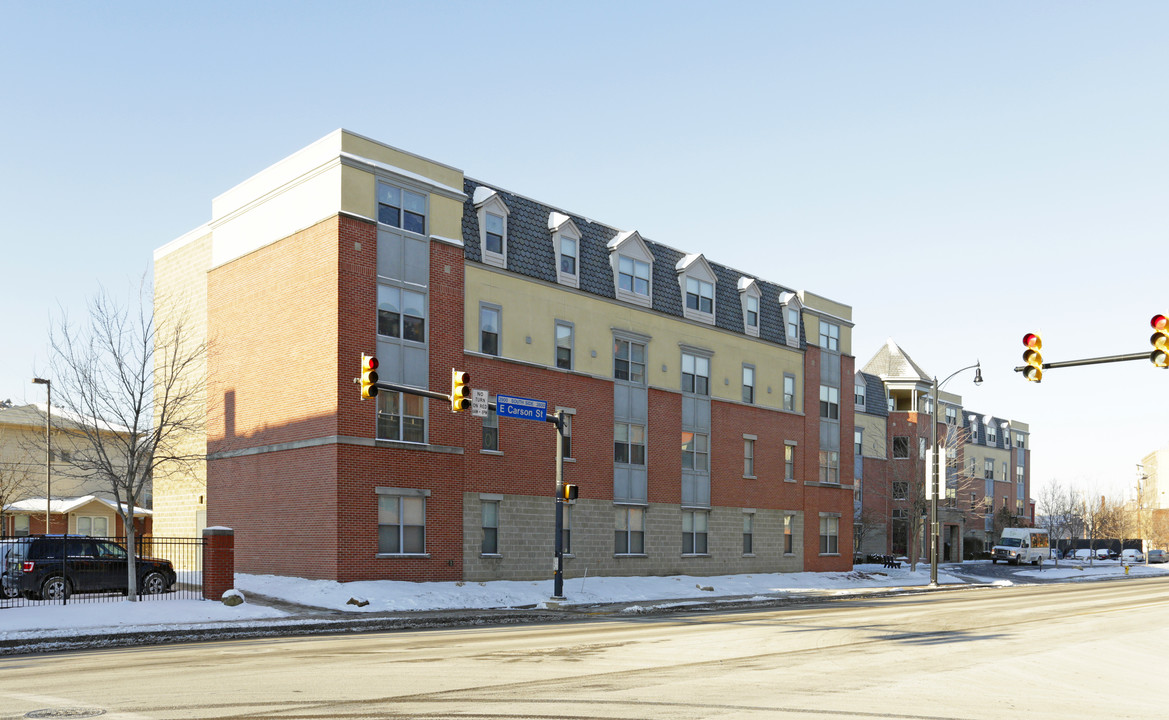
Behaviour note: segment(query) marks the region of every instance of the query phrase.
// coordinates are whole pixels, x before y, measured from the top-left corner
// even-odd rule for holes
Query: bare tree
[[[1051,479],[1039,488],[1037,499],[1039,513],[1042,518],[1042,525],[1048,532],[1050,538],[1053,543],[1059,539],[1066,537],[1070,538],[1075,514],[1075,501],[1074,494],[1059,481],[1055,479]]]
[[[22,454],[15,453],[18,444],[5,437],[5,431],[0,429],[0,535],[3,535],[6,528],[4,508],[13,503],[31,495],[34,487],[33,471]]]
[[[146,282],[139,287],[137,308],[120,303],[102,288],[89,303],[86,322],[73,325],[64,313],[53,324],[50,334],[53,397],[69,421],[55,425],[55,432],[72,437],[77,448],[71,462],[76,469],[102,481],[114,497],[127,534],[129,599],[137,600],[136,533],[133,517],[155,472],[167,466],[187,466],[201,459],[202,455],[182,454],[180,437],[201,430],[202,389],[192,368],[202,361],[206,346],[194,341],[180,311],[167,312],[162,320],[156,312]]]

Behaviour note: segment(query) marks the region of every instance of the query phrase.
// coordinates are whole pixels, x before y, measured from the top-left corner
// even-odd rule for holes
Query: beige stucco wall
[[[797,350],[726,331],[583,293],[564,286],[540,282],[469,263],[466,268],[465,348],[478,351],[480,302],[502,307],[500,350],[503,357],[548,366],[554,365],[556,319],[572,323],[574,327],[574,370],[604,378],[612,377],[613,330],[631,331],[652,337],[647,356],[647,379],[650,386],[675,390],[681,386],[681,345],[711,350],[711,396],[736,402],[742,399],[742,364],[754,364],[756,372],[756,405],[782,409],[784,373],[797,377],[796,411],[803,409],[803,354]]]

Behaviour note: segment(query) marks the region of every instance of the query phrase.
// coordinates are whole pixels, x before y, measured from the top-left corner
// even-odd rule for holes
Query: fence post
[[[234,587],[234,530],[226,527],[207,527],[203,531],[202,593],[205,600],[220,600],[225,592]]]

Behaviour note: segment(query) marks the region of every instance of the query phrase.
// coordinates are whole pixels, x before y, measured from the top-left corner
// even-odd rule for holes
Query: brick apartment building
[[[925,503],[926,451],[932,440],[931,422],[936,422],[937,439],[942,448],[946,493],[939,506],[940,560],[955,563],[991,546],[1002,524],[1033,526],[1034,516],[1030,493],[1029,425],[967,410],[960,396],[939,389],[939,413],[934,413],[933,378],[891,339],[856,373],[854,393],[856,462],[854,472],[856,518],[861,554],[928,555],[928,540],[922,541],[929,524],[921,515]]]
[[[469,371],[473,388],[537,399],[567,416],[564,481],[579,486],[580,496],[564,506],[565,576],[844,570],[852,566],[853,490],[847,471],[853,462],[854,405],[841,398],[855,372],[849,307],[733,268],[471,178],[459,170],[340,129],[213,199],[210,221],[154,253],[159,313],[188,312],[209,348],[205,365],[207,435],[188,438],[208,451],[205,466],[192,473],[154,478],[155,534],[187,535],[208,524],[234,528],[237,570],[330,579],[470,580],[547,578],[552,574],[556,431],[553,424],[451,411],[448,402],[383,389],[376,399],[362,400],[355,381],[362,352],[379,358],[381,381],[448,393],[452,368]]]

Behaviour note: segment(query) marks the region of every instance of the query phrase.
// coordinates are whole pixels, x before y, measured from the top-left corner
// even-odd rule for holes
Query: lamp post
[[[931,474],[927,481],[930,485],[931,492],[930,515],[930,536],[931,540],[930,563],[930,587],[938,586],[938,549],[940,532],[939,521],[939,498],[942,488],[939,470],[940,454],[937,432],[937,423],[940,406],[939,388],[958,374],[971,369],[975,370],[974,385],[981,385],[982,381],[980,362],[956,371],[939,383],[934,375],[933,406],[931,416],[931,434],[933,453]]]
[[[46,424],[45,428],[46,438],[46,515],[45,534],[50,534],[51,510],[51,388],[51,379],[33,377],[32,382],[36,384],[42,384],[46,386],[47,397],[46,414]]]

